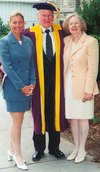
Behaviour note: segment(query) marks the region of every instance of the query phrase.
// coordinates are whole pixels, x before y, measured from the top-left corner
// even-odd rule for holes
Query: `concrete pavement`
[[[91,162],[92,157],[88,155],[86,157],[85,161],[81,163],[77,164],[74,163],[74,161],[67,161],[66,159],[60,160],[57,159],[53,156],[48,154],[48,149],[46,148],[44,157],[40,160],[36,162],[33,162],[31,159],[34,152],[34,148],[32,139],[33,131],[33,119],[32,121],[31,111],[29,111],[25,113],[22,129],[21,145],[23,158],[24,159],[27,161],[27,165],[29,169],[28,172],[85,172],[100,172],[100,163],[95,163]],[[12,160],[10,163],[7,159],[7,152],[9,144],[9,127],[11,119],[9,113],[6,112],[6,109],[4,99],[3,101],[2,97],[0,93],[0,172],[19,172],[23,170],[19,170],[16,166],[15,168]],[[61,140],[60,149],[65,153],[66,157],[71,153],[74,147],[75,146],[66,139],[61,138]],[[48,135],[46,135],[46,141],[48,144]]]

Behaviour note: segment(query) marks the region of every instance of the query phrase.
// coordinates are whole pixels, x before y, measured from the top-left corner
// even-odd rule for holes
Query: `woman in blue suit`
[[[10,14],[9,26],[10,24],[11,29],[10,33],[6,36],[0,40],[0,58],[3,68],[5,72],[5,77],[3,85],[3,98],[5,99],[6,103],[7,111],[10,112],[11,118],[12,118],[12,122],[10,126],[10,146],[8,152],[8,160],[11,160],[12,156],[17,166],[17,167],[21,169],[26,170],[28,169],[24,162],[22,158],[20,147],[20,143],[21,127],[23,120],[24,112],[29,110],[30,108],[30,99],[32,98],[33,90],[35,87],[36,82],[35,73],[35,68],[33,59],[34,53],[34,47],[32,42],[31,39],[22,35],[21,32],[23,30],[24,22],[24,18],[22,14],[18,11],[15,11]]]

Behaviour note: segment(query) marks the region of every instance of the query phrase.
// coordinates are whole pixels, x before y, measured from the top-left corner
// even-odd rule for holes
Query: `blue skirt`
[[[13,101],[5,100],[6,104],[7,112],[20,112],[29,111],[30,109],[30,98],[29,100],[21,101]]]

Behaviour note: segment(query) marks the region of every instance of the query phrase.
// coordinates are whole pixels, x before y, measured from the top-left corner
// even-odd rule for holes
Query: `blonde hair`
[[[9,15],[9,20],[11,23],[12,18],[19,15],[19,16],[23,17],[22,18],[24,22],[24,17],[21,12],[16,10],[16,11],[11,12],[10,17]]]
[[[77,12],[73,13],[67,16],[63,23],[63,28],[66,33],[70,33],[69,30],[68,26],[70,18],[75,16],[76,17],[77,17],[82,25],[82,26],[81,30],[85,32],[86,32],[87,28],[86,23],[82,17],[78,14],[76,13]]]

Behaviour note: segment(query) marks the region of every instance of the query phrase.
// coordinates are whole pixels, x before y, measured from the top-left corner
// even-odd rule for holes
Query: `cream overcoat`
[[[65,86],[65,78],[67,71],[68,59],[71,58],[71,67],[72,79],[73,91],[75,99],[80,99],[84,98],[84,93],[89,93],[95,95],[99,93],[96,81],[97,78],[98,68],[99,51],[98,46],[98,41],[94,38],[90,36],[88,36],[84,31],[74,50],[70,58],[70,53],[72,45],[72,36],[70,35],[64,38],[64,45],[65,43],[63,59],[64,61],[64,89],[66,89]]]

